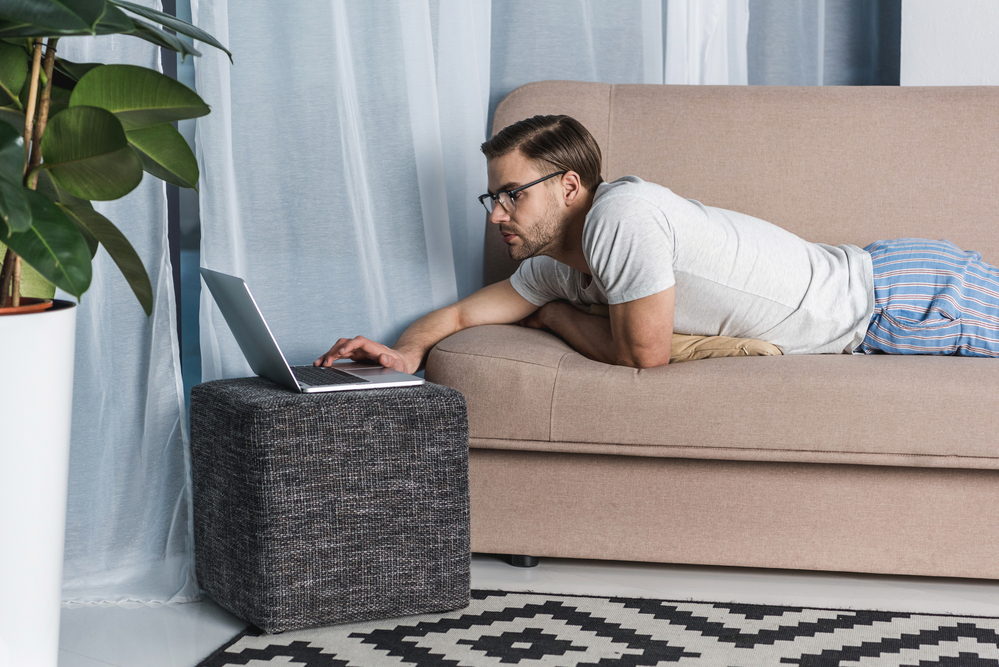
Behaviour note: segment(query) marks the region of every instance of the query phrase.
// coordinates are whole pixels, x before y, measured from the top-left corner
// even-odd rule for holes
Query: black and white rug
[[[798,665],[802,667],[862,666],[893,667],[999,667],[999,618],[757,605],[487,591],[473,591],[471,606],[454,612],[414,616],[266,635],[249,628],[197,667],[282,665],[292,667],[468,667],[512,665],[593,667],[665,665],[699,665],[726,667]]]

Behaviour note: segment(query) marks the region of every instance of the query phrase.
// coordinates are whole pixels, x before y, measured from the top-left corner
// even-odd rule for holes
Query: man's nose
[[[490,223],[499,224],[509,220],[509,215],[503,206],[497,202],[494,206],[492,211],[488,217]]]

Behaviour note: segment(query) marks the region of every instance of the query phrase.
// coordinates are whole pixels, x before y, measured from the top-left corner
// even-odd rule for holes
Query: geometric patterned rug
[[[999,618],[796,607],[474,590],[470,607],[458,611],[364,622],[267,635],[251,627],[203,661],[198,667],[262,666],[315,667],[470,667],[511,665],[555,667],[594,667],[664,665],[695,665],[744,667],[794,665],[805,667],[859,666],[882,667],[999,667]]]

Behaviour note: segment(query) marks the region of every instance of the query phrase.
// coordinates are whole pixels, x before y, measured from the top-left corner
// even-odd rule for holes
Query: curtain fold
[[[446,195],[457,298],[464,298],[482,286],[483,264],[482,253],[485,229],[482,207],[470,193],[481,194],[487,190],[486,162],[478,146],[486,139],[490,86],[491,7],[487,0],[440,0],[430,5],[435,47],[437,94],[442,146],[446,179]]]
[[[666,2],[619,2],[615,0],[566,0],[562,2],[539,2],[532,0],[492,0],[490,121],[497,104],[513,89],[528,82],[551,79],[613,83],[663,83],[663,36],[662,25]]]
[[[749,0],[668,0],[666,21],[665,84],[725,85],[745,85],[748,81],[746,54],[749,20]]]
[[[197,144],[204,182],[201,192],[201,265],[244,277],[291,364],[309,363],[342,337],[361,335],[390,343],[418,316],[457,300],[457,275],[468,277],[481,265],[481,254],[468,251],[481,242],[467,229],[470,209],[465,201],[447,194],[486,182],[467,140],[484,141],[481,123],[484,85],[475,30],[489,30],[479,3],[409,1],[382,3],[375,12],[368,5],[338,1],[298,8],[257,0],[231,5],[222,0],[193,0],[193,22],[217,36],[227,34],[237,65],[210,51],[195,63],[198,90],[214,110],[198,123]],[[202,380],[252,374],[206,289],[201,304]]]
[[[748,0],[752,19],[749,25],[748,52],[749,83],[765,85],[899,85],[901,18],[901,0]]]
[[[102,247],[95,257],[92,287],[83,295],[77,315],[77,334],[64,569],[63,600],[70,602],[183,602],[199,599],[193,575],[189,464],[176,325],[176,308],[167,235],[167,203],[164,183],[146,174],[136,190],[115,202],[95,202],[95,208],[118,226],[135,247],[149,274],[154,290],[154,312],[148,320],[120,272]],[[92,38],[72,37],[59,40],[59,55],[74,61],[136,64],[161,71],[159,49],[133,37],[116,35]],[[158,0],[142,4],[161,10]]]

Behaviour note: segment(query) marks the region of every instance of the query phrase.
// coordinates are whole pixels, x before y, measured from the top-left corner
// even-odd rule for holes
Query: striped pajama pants
[[[875,309],[864,340],[856,351],[861,353],[924,354],[999,357],[999,269],[983,262],[979,253],[961,250],[949,241],[932,241],[921,239],[896,239],[876,242],[865,248],[872,256],[874,271]]]

